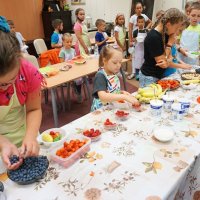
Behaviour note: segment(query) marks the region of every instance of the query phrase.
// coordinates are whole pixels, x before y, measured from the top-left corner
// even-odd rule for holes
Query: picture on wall
[[[87,0],[71,0],[71,4],[74,5],[85,5],[86,1]]]

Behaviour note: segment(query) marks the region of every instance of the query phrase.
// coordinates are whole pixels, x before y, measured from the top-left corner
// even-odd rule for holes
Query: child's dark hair
[[[100,67],[104,66],[103,59],[105,59],[107,61],[112,57],[113,51],[120,51],[121,53],[121,50],[116,49],[111,46],[105,46],[101,49],[99,59],[99,65]]]
[[[171,8],[167,10],[164,15],[161,19],[160,22],[161,22],[163,26],[162,37],[164,47],[164,51],[166,46],[165,41],[165,36],[167,31],[166,29],[166,25],[168,22],[172,25],[176,24],[183,21],[184,17],[184,14],[182,12],[175,8]]]
[[[135,10],[138,4],[141,4],[142,8],[143,6],[142,2],[136,2],[134,8]]]
[[[95,24],[98,29],[99,25],[101,25],[103,23],[104,23],[106,22],[102,19],[97,19],[95,23]]]
[[[143,16],[141,15],[137,17],[137,23],[138,21],[138,20],[142,19],[145,20]]]
[[[14,24],[13,20],[7,20],[7,23],[10,25],[14,26]]]
[[[75,10],[75,15],[77,16],[78,15],[80,11],[85,11],[83,10],[85,9],[79,8]]]
[[[66,38],[72,37],[73,36],[69,33],[64,33],[62,37],[63,42],[65,39]]]
[[[190,8],[189,14],[190,13],[191,13],[192,10],[200,10],[200,2],[193,2]]]
[[[60,19],[56,19],[52,21],[52,25],[54,29],[58,28],[58,26],[59,26],[64,22]]]
[[[186,10],[191,7],[194,2],[192,1],[187,1],[185,5],[185,10]]]
[[[0,31],[0,69],[0,76],[2,76],[13,70],[16,65],[17,62],[18,64],[20,57],[21,59],[21,52],[19,43],[17,39],[14,34],[10,32],[6,33],[2,31]]]

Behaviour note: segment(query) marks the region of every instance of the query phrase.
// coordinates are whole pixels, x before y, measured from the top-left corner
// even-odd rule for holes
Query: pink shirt
[[[15,84],[17,96],[21,105],[25,104],[27,99],[27,94],[30,93],[31,93],[40,88],[44,80],[43,76],[42,76],[35,66],[34,67],[31,63],[24,59],[21,59],[21,64],[19,72],[16,79]],[[4,105],[8,105],[11,98],[14,92],[14,89],[12,85],[6,90],[0,90],[0,106]]]
[[[77,30],[75,31],[80,31],[81,35],[82,33],[82,23],[76,22],[74,26],[74,31]],[[79,44],[77,39],[77,41],[75,45],[75,49],[76,55],[80,55]]]

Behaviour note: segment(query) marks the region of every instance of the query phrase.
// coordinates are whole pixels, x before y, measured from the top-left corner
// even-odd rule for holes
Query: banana
[[[135,97],[136,99],[140,99],[142,96],[139,94],[138,93]]]
[[[200,83],[200,80],[186,80],[182,81],[182,84],[186,84],[185,85],[193,83]]]
[[[143,93],[142,94],[143,97],[147,97],[151,98],[154,97],[154,92],[152,91],[148,91]]]

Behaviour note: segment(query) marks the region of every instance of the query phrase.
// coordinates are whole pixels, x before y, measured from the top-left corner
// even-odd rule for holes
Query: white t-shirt
[[[133,24],[134,28],[133,31],[139,27],[136,26],[137,22],[137,17],[139,17],[135,14],[133,15],[132,15],[129,22]],[[145,21],[146,22],[150,19],[144,14],[140,14],[144,17]]]

